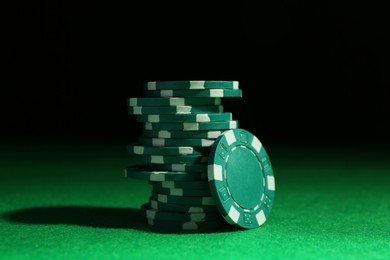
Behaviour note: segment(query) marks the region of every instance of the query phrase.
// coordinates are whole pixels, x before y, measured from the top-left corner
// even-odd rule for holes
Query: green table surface
[[[227,229],[209,233],[164,233],[149,227],[139,213],[139,206],[148,200],[151,188],[146,181],[124,179],[123,168],[131,163],[123,143],[81,142],[77,143],[35,142],[3,143],[0,150],[0,259],[243,259],[390,259],[390,153],[384,148],[365,146],[282,144],[265,146],[273,165],[276,184],[276,196],[273,209],[266,223],[259,228],[248,230]]]

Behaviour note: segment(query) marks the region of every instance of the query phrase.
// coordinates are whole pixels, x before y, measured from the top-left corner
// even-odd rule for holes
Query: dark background
[[[126,113],[126,98],[143,96],[142,82],[150,80],[238,80],[243,91],[243,98],[225,100],[225,110],[233,113],[233,117],[239,121],[241,127],[251,131],[266,143],[295,141],[382,144],[390,140],[389,39],[389,16],[385,6],[337,1],[321,3],[310,1],[259,1],[256,5],[243,2],[208,1],[204,2],[130,1],[32,1],[24,4],[14,3],[2,8],[2,60],[6,66],[1,71],[2,121],[2,138],[20,140],[38,140],[42,138],[53,138],[65,140],[135,140],[142,126]]]

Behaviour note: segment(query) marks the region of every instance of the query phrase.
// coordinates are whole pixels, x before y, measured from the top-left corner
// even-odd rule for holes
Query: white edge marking
[[[129,106],[137,106],[137,100],[139,99],[135,98],[129,98]]]
[[[162,202],[167,203],[167,195],[159,194],[158,195],[158,201]]]
[[[172,97],[173,95],[173,91],[171,90],[161,90],[160,92],[160,96],[163,97]]]
[[[202,213],[198,213],[196,214],[192,214],[190,215],[191,221],[201,221],[205,219],[206,215],[207,214]]]
[[[159,138],[152,138],[152,145],[155,146],[165,146],[165,139]]]
[[[239,218],[240,216],[240,212],[232,205],[230,208],[229,213],[228,211],[228,215],[234,223],[238,223]]]
[[[160,164],[164,163],[164,157],[161,155],[151,155],[151,163],[156,163]]]
[[[234,81],[233,84],[233,89],[239,89],[239,82],[238,81]]]
[[[176,106],[176,113],[190,113],[192,109],[192,106]]]
[[[174,188],[170,188],[170,191],[171,195],[176,196],[183,196],[183,191],[182,189]]]
[[[210,139],[215,139],[220,135],[223,133],[220,131],[210,131],[207,133],[207,137]]]
[[[156,90],[156,82],[154,81],[152,82],[148,82],[147,85],[147,89],[150,90]]]
[[[186,131],[198,131],[199,129],[199,124],[197,123],[185,123],[184,121],[183,126],[183,130]]]
[[[211,89],[210,92],[210,97],[223,97],[223,90],[221,89]]]
[[[228,130],[230,131],[226,131],[224,134],[226,140],[229,146],[233,143],[236,142],[236,138],[234,133],[233,130]]]
[[[152,181],[164,181],[165,179],[165,178],[164,174],[161,174],[161,172],[151,172],[154,174],[151,174],[150,179]]]
[[[144,154],[144,147],[142,146],[134,146],[133,149],[134,153],[137,154]]]
[[[146,130],[153,130],[152,123],[148,122],[145,122],[144,127]]]
[[[147,118],[149,122],[156,123],[160,122],[160,117],[159,115],[151,114],[150,113]]]
[[[148,219],[155,219],[156,213],[156,211],[154,210],[146,210],[146,215]]]
[[[172,171],[185,171],[185,165],[183,164],[173,164],[171,165]]]
[[[204,85],[205,83],[205,81],[190,81],[190,89],[205,89]]]
[[[198,228],[197,224],[195,223],[197,222],[185,222],[182,227],[183,230],[197,230]]]
[[[212,146],[215,141],[216,140],[205,139],[201,139],[201,145],[205,147],[208,146]]]
[[[258,153],[260,153],[260,151],[262,147],[262,145],[258,138],[255,136],[253,136],[253,139],[251,145],[257,152]]]
[[[161,138],[171,138],[171,133],[166,130],[160,130],[158,133],[158,137]]]
[[[268,190],[275,191],[275,181],[274,176],[267,176]]]
[[[169,104],[172,106],[184,106],[185,104],[184,98],[172,98],[169,100]]]
[[[133,108],[133,114],[140,115],[142,114],[142,107],[136,106],[134,107]]]
[[[167,188],[175,188],[174,182],[170,181],[164,181],[166,182],[162,182],[162,187]]]
[[[211,164],[213,165],[208,165],[208,178],[209,182],[211,180],[223,181],[223,170],[221,165],[215,164]]]
[[[196,114],[196,122],[210,122],[210,117],[206,114]]]
[[[258,223],[259,227],[260,226],[265,223],[266,219],[266,217],[262,209],[260,212],[256,214],[256,219]]]
[[[192,154],[193,152],[193,147],[179,147],[179,154],[188,155],[188,154]]]
[[[230,121],[229,126],[230,124],[230,129],[236,129],[237,127],[237,121]]]
[[[151,208],[158,209],[158,203],[156,201],[152,200],[150,200],[150,204]]]

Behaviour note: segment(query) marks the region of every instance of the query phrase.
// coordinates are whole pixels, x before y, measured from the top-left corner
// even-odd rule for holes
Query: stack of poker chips
[[[146,180],[152,185],[152,193],[148,202],[141,206],[141,212],[149,225],[176,230],[206,230],[218,228],[227,225],[217,208],[207,179],[207,165],[209,153],[215,140],[225,131],[238,128],[238,121],[233,119],[232,114],[224,111],[221,98],[229,98],[242,97],[242,92],[237,81],[160,81],[144,83],[145,97],[132,97],[128,99],[128,113],[135,116],[137,122],[144,123],[143,131],[137,142],[128,145],[128,150],[136,164],[125,169],[125,177]]]

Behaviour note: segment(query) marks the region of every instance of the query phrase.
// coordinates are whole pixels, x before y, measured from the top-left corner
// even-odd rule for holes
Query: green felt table
[[[123,143],[81,142],[77,143],[35,142],[3,143],[0,150],[0,259],[11,259],[390,259],[390,154],[384,149],[363,146],[282,144],[265,146],[273,164],[276,183],[276,196],[274,206],[266,223],[259,228],[248,230],[227,229],[208,233],[166,233],[150,228],[139,214],[139,206],[148,200],[151,188],[146,181],[124,179],[123,168],[131,162]]]

